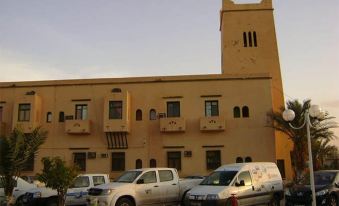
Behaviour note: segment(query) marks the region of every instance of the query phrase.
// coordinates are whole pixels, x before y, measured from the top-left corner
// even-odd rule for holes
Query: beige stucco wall
[[[87,172],[99,172],[110,173],[114,177],[119,173],[111,173],[111,151],[126,151],[126,169],[135,168],[135,159],[142,159],[144,167],[149,167],[149,159],[156,158],[158,166],[167,166],[167,151],[182,151],[182,166],[181,175],[200,174],[206,175],[210,172],[206,168],[206,150],[220,150],[222,164],[233,163],[238,156],[244,157],[251,156],[254,161],[275,161],[275,142],[273,130],[267,126],[267,121],[266,113],[272,109],[271,80],[268,75],[258,75],[248,78],[244,76],[210,75],[200,75],[196,76],[164,77],[159,81],[161,77],[147,78],[114,79],[108,80],[104,83],[99,80],[88,80],[51,82],[17,83],[17,87],[8,87],[9,84],[0,84],[0,100],[4,109],[4,119],[10,131],[12,121],[17,117],[13,105],[18,104],[27,91],[34,91],[41,99],[42,120],[41,124],[49,133],[47,141],[41,148],[35,163],[35,169],[31,174],[38,172],[41,168],[40,159],[44,156],[60,156],[70,164],[73,160],[72,152],[97,152],[97,159],[87,159]],[[113,88],[121,88],[122,92],[128,91],[130,95],[130,131],[127,135],[128,149],[107,149],[107,143],[105,134],[103,130],[104,112],[104,100]],[[181,115],[185,120],[187,129],[183,132],[166,133],[160,131],[160,119],[149,121],[149,110],[154,109],[158,112],[166,113],[166,101],[178,100],[181,104]],[[91,122],[91,134],[68,134],[65,130],[65,122],[58,122],[58,115],[60,111],[64,111],[66,115],[75,115],[75,105],[81,103],[88,104],[89,118]],[[205,116],[205,100],[219,100],[219,115],[225,119],[225,131],[200,131],[200,118]],[[250,118],[233,118],[233,106],[246,106],[250,108]],[[135,112],[139,108],[143,113],[143,121],[135,121]],[[53,118],[51,123],[46,122],[47,112],[52,112]],[[192,157],[184,157],[184,151],[192,151]],[[101,158],[101,153],[107,153],[109,158]]]

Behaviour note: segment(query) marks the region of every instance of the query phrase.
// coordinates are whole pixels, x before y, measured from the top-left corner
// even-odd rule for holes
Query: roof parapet
[[[269,9],[273,9],[272,2],[272,0],[261,0],[261,2],[259,3],[257,3],[241,4],[233,2],[236,0],[223,0],[222,11],[228,11],[245,10],[260,10],[265,9],[263,10]]]

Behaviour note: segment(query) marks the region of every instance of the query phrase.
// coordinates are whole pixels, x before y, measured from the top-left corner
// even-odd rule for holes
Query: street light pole
[[[310,116],[315,117],[319,117],[324,114],[323,113],[318,105],[313,105],[305,112],[304,123],[299,127],[295,127],[290,123],[288,124],[294,129],[302,129],[306,124],[307,136],[308,149],[309,163],[310,179],[310,183],[312,194],[312,206],[316,206],[316,197],[315,190],[314,175],[313,166],[312,151],[310,133],[310,128],[312,125],[310,120]],[[295,117],[295,114],[293,110],[288,109],[283,112],[283,118],[284,120],[289,122],[293,121]]]
[[[310,120],[310,116],[308,112],[308,110],[305,115],[306,125],[307,133],[308,151],[309,157],[309,161],[310,179],[310,183],[312,194],[312,206],[316,206],[316,197],[315,190],[314,175],[313,166],[312,149],[311,145],[310,130],[311,123]]]

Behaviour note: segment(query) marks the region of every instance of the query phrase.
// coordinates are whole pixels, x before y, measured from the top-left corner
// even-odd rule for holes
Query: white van
[[[275,163],[257,162],[250,163],[241,163],[225,165],[220,167],[203,180],[199,185],[195,187],[186,194],[185,201],[186,205],[196,206],[211,205],[225,205],[227,200],[233,195],[237,198],[239,205],[251,205],[262,204],[279,205],[280,201],[283,197],[283,182],[279,171]]]

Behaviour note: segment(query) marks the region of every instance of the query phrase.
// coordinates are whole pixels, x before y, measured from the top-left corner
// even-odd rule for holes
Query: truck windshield
[[[200,184],[200,185],[204,185],[221,186],[228,186],[231,182],[237,173],[239,171],[215,171],[203,180]]]
[[[139,171],[127,171],[125,172],[121,175],[121,176],[114,180],[114,182],[130,183],[131,183],[143,172]]]

